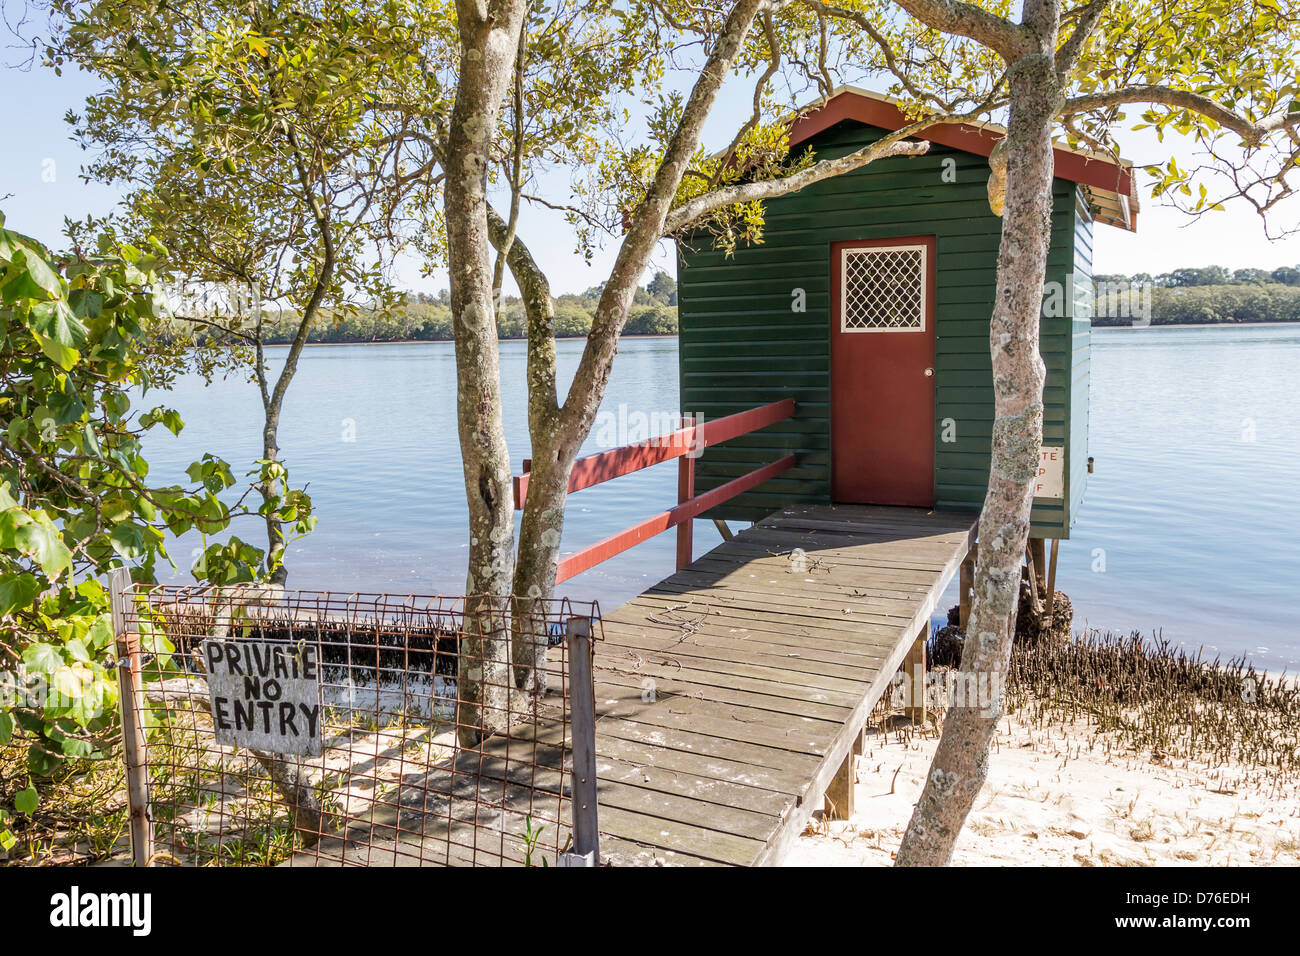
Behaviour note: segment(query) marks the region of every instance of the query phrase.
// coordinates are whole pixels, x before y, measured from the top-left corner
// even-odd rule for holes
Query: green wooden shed
[[[988,206],[988,157],[1003,130],[991,125],[938,125],[922,134],[932,145],[924,156],[889,158],[766,203],[763,243],[736,248],[729,258],[706,238],[678,242],[681,408],[711,419],[785,398],[797,400],[796,417],[713,448],[696,463],[696,487],[701,493],[793,451],[797,466],[708,513],[712,518],[755,520],[789,504],[864,503],[978,511],[986,492],[993,410],[988,324],[993,307],[1001,219]],[[1041,350],[1047,367],[1043,466],[1033,512],[1033,537],[1066,539],[1083,497],[1088,469],[1088,406],[1093,226],[1099,222],[1134,231],[1138,207],[1131,165],[1058,146]],[[811,149],[819,159],[843,156],[908,122],[893,100],[848,87],[792,124],[791,150]]]

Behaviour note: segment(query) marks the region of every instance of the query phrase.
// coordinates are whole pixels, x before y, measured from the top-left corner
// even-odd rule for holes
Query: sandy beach
[[[1049,728],[1029,727],[1013,714],[1000,720],[988,780],[957,843],[953,864],[1011,866],[1247,866],[1300,865],[1300,794],[1293,780],[1281,781],[1260,770],[1236,765],[1211,766],[1149,750],[1137,751],[1082,722]],[[895,717],[892,731],[869,733],[857,765],[856,812],[851,821],[814,820],[785,861],[785,865],[891,865],[938,742],[932,725],[924,734]]]

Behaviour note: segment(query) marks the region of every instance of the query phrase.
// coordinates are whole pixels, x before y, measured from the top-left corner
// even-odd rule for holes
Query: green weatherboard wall
[[[710,512],[709,517],[754,521],[786,504],[830,502],[830,243],[928,234],[937,236],[935,482],[936,508],[978,511],[986,491],[993,407],[988,336],[1001,222],[989,209],[986,188],[989,171],[986,158],[934,144],[925,156],[881,161],[766,203],[764,242],[736,249],[730,259],[704,239],[678,243],[681,409],[710,419],[788,397],[797,400],[797,418],[707,450],[696,464],[696,489],[700,493],[794,451],[797,467]],[[1035,537],[1067,537],[1086,483],[1092,222],[1073,183],[1058,179],[1054,186],[1053,231],[1047,278],[1074,299],[1073,308],[1046,308],[1041,329],[1041,349],[1047,368],[1044,444],[1066,449],[1065,500],[1036,500],[1033,515]],[[844,121],[808,141],[821,159],[842,156],[873,140],[881,131],[859,123]],[[955,182],[944,181],[945,162],[955,159]],[[793,310],[800,289],[805,311]]]

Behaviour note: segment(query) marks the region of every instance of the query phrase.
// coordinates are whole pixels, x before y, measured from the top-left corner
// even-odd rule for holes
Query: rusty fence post
[[[126,567],[110,572],[110,589],[112,621],[118,658],[119,687],[130,831],[133,863],[137,866],[148,866],[154,855],[154,841],[149,795],[147,742],[142,723],[145,706],[141,657],[138,634],[128,623],[130,572]]]
[[[573,830],[572,848],[557,861],[559,866],[586,867],[599,865],[599,849],[595,738],[594,687],[592,669],[591,618],[573,617],[566,622],[569,663],[570,726],[572,737],[572,786],[571,799]]]

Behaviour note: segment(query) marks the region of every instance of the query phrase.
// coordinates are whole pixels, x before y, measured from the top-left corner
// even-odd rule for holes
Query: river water
[[[1061,545],[1058,585],[1075,603],[1076,625],[1152,633],[1226,657],[1243,653],[1270,670],[1300,667],[1300,629],[1292,607],[1300,582],[1300,414],[1295,371],[1300,367],[1300,326],[1093,330],[1090,451],[1097,463],[1072,538]],[[288,562],[294,588],[458,594],[463,588],[467,534],[455,416],[454,356],[449,342],[406,345],[308,346],[286,401],[280,441],[295,484],[307,484],[321,520],[312,536],[291,545]],[[150,436],[149,451],[154,481],[184,481],[183,467],[207,450],[237,466],[258,457],[261,414],[255,387],[228,379],[208,385],[193,376],[181,379],[170,394],[146,399],[176,406],[187,424],[180,437]],[[624,339],[603,407],[605,434],[592,433],[587,450],[598,451],[598,439],[623,443],[657,433],[678,409],[677,343],[675,338]],[[569,549],[591,543],[675,502],[676,466],[670,463],[580,493],[571,498],[564,539]],[[673,570],[674,536],[666,533],[566,583],[566,592],[613,607]],[[523,342],[501,345],[507,435],[516,471],[527,450]],[[583,343],[569,339],[558,344],[562,382],[572,375]],[[696,522],[696,554],[720,541],[710,522]],[[201,542],[187,539],[172,546],[178,564],[186,565]],[[250,520],[240,533],[260,544],[259,528]]]

